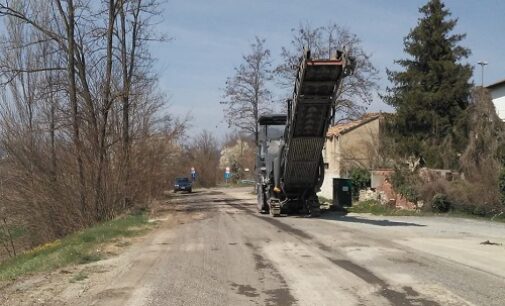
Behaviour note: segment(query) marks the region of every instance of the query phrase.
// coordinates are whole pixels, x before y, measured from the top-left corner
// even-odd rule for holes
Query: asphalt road
[[[372,305],[505,305],[505,224],[455,218],[425,217],[381,217],[353,214],[341,217],[335,213],[325,213],[318,219],[295,216],[275,218],[257,213],[251,188],[202,191],[191,194],[179,194],[161,207],[173,218],[170,226],[162,226],[115,259],[101,263],[107,272],[91,277],[84,289],[68,288],[60,292],[53,304],[74,305]],[[486,240],[503,245],[480,244]]]

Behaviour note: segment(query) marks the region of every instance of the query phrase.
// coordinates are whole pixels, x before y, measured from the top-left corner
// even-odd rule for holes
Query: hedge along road
[[[160,227],[133,244],[118,256],[86,266],[89,272],[87,278],[76,282],[60,281],[59,285],[50,284],[53,278],[49,277],[35,292],[41,293],[48,288],[53,288],[51,295],[38,294],[38,304],[57,305],[290,305],[505,305],[505,224],[455,218],[429,217],[381,217],[358,214],[339,216],[329,212],[316,219],[293,216],[276,218],[256,213],[254,196],[249,188],[207,190],[189,194],[179,194],[161,204]],[[34,301],[27,296],[14,295],[10,302],[28,305]],[[480,244],[488,240],[496,244]],[[59,273],[58,278],[70,278]],[[24,285],[29,287],[31,282],[25,281]]]

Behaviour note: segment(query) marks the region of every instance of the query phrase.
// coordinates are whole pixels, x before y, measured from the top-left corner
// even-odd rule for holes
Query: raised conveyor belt
[[[294,90],[292,109],[290,115],[285,148],[287,157],[284,166],[284,186],[287,190],[294,188],[310,188],[315,186],[318,178],[318,170],[321,160],[321,153],[323,148],[328,127],[330,123],[333,103],[342,78],[346,69],[346,61],[343,56],[335,60],[311,60],[307,52],[301,61]]]

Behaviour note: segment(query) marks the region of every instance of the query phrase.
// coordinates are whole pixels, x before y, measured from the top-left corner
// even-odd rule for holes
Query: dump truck
[[[354,61],[343,52],[338,51],[331,59],[312,59],[310,50],[305,50],[300,59],[295,81],[293,95],[287,102],[287,114],[272,114],[262,115],[258,122],[259,126],[258,145],[256,161],[256,181],[258,208],[260,212],[278,216],[282,214],[303,213],[316,217],[320,215],[320,205],[317,195],[324,178],[324,167],[322,152],[328,128],[335,113],[335,104],[341,82],[344,77],[352,73]]]

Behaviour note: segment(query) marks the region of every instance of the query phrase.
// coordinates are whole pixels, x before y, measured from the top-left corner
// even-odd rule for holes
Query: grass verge
[[[462,211],[455,210],[451,210],[445,213],[439,213],[423,210],[414,210],[400,209],[388,207],[381,204],[378,201],[372,200],[355,203],[348,210],[349,212],[360,213],[369,213],[374,215],[389,216],[430,216],[449,217],[471,219],[486,221],[501,222],[505,222],[505,214],[501,214],[496,216],[491,217],[481,216]]]
[[[8,281],[13,280],[22,275],[34,272],[47,271],[73,264],[83,264],[100,260],[104,256],[100,252],[100,245],[110,241],[115,238],[120,237],[132,237],[143,233],[149,228],[147,215],[142,214],[137,215],[131,215],[106,222],[72,234],[62,239],[53,241],[37,247],[31,250],[5,261],[0,264],[0,281]]]
[[[424,213],[417,211],[402,209],[393,208],[380,204],[378,201],[372,200],[355,203],[352,207],[348,208],[348,212],[361,213],[370,213],[374,215],[397,216],[414,216],[423,215]]]

